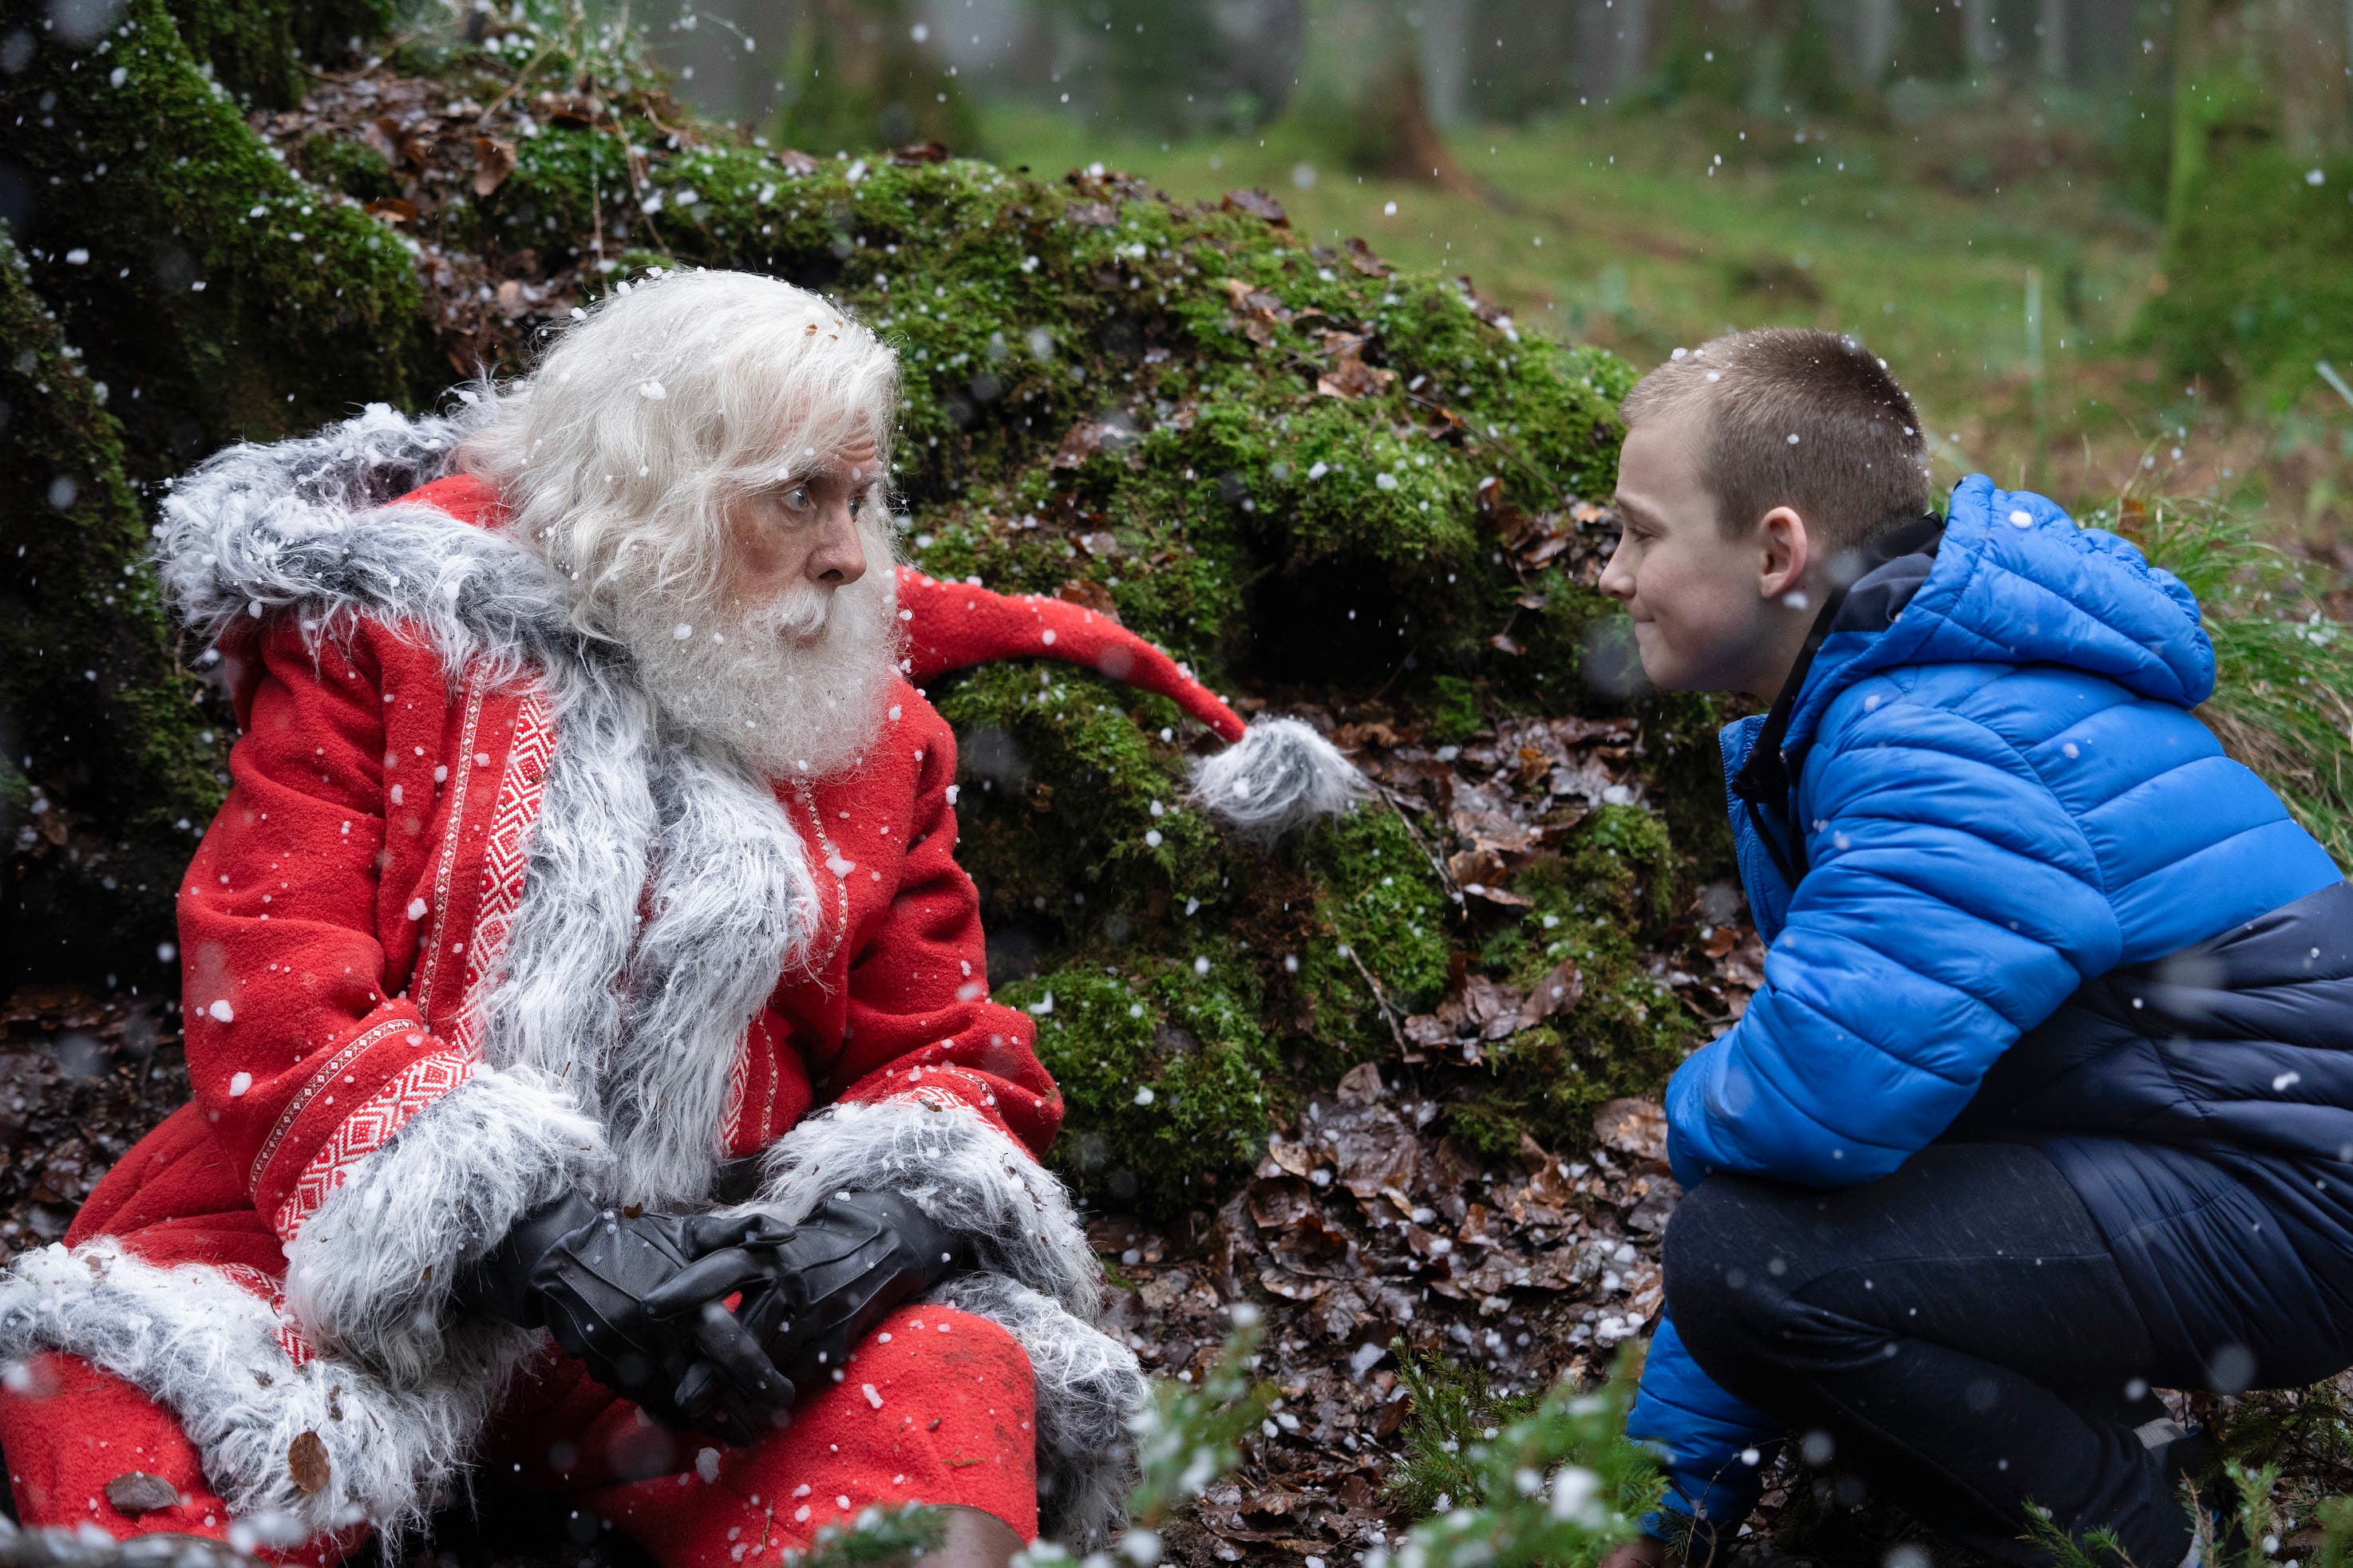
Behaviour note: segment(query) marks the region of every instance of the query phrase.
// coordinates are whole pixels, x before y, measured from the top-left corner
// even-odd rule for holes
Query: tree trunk
[[[2315,361],[2353,359],[2353,97],[2339,0],[2177,0],[2176,85],[2164,285],[2144,313],[2143,327],[2178,376],[2203,375],[2274,405],[2289,403],[2315,384]]]
[[[2040,76],[2054,82],[2066,80],[2070,61],[2069,0],[2039,0],[2037,67]]]
[[[1470,116],[1469,84],[1471,59],[1471,31],[1473,21],[1472,0],[1424,0],[1419,8],[1418,57],[1430,120],[1440,130],[1460,125]]]
[[[1852,56],[1857,80],[1865,89],[1876,89],[1884,79],[1894,55],[1898,17],[1894,0],[1856,0],[1853,21],[1854,30]]]
[[[1994,0],[1963,0],[1965,59],[1973,70],[1983,73],[1998,68],[2004,53],[2003,40],[1999,30]]]

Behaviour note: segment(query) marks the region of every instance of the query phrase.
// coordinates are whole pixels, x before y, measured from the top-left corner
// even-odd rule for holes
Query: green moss
[[[1495,1157],[1514,1152],[1524,1131],[1548,1147],[1580,1147],[1590,1141],[1592,1113],[1609,1099],[1653,1092],[1695,1041],[1695,1022],[1676,998],[1646,972],[1636,937],[1672,917],[1681,864],[1662,818],[1639,806],[1604,806],[1588,818],[1566,855],[1543,858],[1519,875],[1514,889],[1532,902],[1521,920],[1494,932],[1480,950],[1484,967],[1514,984],[1531,991],[1564,961],[1574,962],[1582,983],[1581,999],[1568,1013],[1490,1047],[1488,1087],[1449,1108],[1449,1127],[1472,1147]]]
[[[1317,1047],[1317,1068],[1326,1077],[1388,1050],[1394,1040],[1371,989],[1377,984],[1398,1016],[1426,1011],[1440,1000],[1446,984],[1455,910],[1425,854],[1396,812],[1376,803],[1319,828],[1303,856],[1321,924],[1302,944],[1295,985],[1299,1032]]]
[[[303,63],[324,64],[343,59],[355,40],[375,39],[393,26],[396,7],[393,0],[169,0],[170,16],[195,58],[210,67],[213,77],[238,97],[267,107],[285,107],[300,97]]]
[[[160,592],[145,561],[146,526],[122,460],[122,428],[109,411],[110,390],[93,382],[39,300],[16,247],[0,236],[0,338],[11,350],[0,365],[0,466],[14,480],[0,487],[0,559],[9,563],[0,598],[0,742],[13,765],[0,826],[13,846],[5,982],[143,973],[172,931],[173,896],[196,829],[220,799],[223,752],[195,680],[180,668]]]
[[[305,142],[298,156],[301,173],[313,184],[363,203],[396,195],[398,188],[388,159],[373,145],[331,136],[321,136]]]
[[[449,377],[421,316],[421,294],[408,243],[343,200],[307,184],[247,126],[228,91],[207,79],[160,0],[129,0],[119,26],[78,51],[55,32],[38,33],[31,63],[5,89],[14,132],[10,152],[48,192],[21,237],[37,293],[56,310],[94,378],[109,384],[132,478],[158,479],[237,437],[265,438],[343,416],[355,404],[382,399],[414,405]]]
[[[1210,1197],[1223,1184],[1246,1173],[1261,1152],[1270,1126],[1276,1059],[1261,1028],[1259,998],[1250,967],[1228,956],[1198,973],[1193,963],[1170,960],[1132,973],[1073,968],[1005,986],[998,999],[1037,1016],[1039,1055],[1063,1091],[1069,1129],[1051,1158],[1084,1197],[1157,1216],[1173,1215]]]
[[[1472,682],[1458,677],[1440,675],[1432,678],[1429,732],[1431,739],[1440,742],[1462,742],[1476,735],[1486,725],[1476,689]]]
[[[1669,835],[1666,819],[1650,809],[1630,805],[1602,805],[1587,819],[1569,863],[1589,889],[1609,889],[1630,923],[1647,933],[1665,924],[1674,913],[1681,863]]]
[[[1206,818],[1187,805],[1177,751],[1139,724],[1131,710],[1172,730],[1178,719],[1173,705],[1060,662],[997,665],[950,679],[931,695],[958,732],[960,861],[983,889],[985,913],[994,925],[1058,941],[1100,938],[1113,944],[1151,938],[1167,941],[1187,902],[1214,902],[1222,890],[1217,837]]]

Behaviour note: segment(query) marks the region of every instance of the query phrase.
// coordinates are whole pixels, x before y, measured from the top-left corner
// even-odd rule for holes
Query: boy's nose
[[[1610,554],[1599,579],[1598,587],[1608,596],[1622,603],[1630,601],[1634,591],[1633,573],[1625,566],[1623,560],[1623,543]]]

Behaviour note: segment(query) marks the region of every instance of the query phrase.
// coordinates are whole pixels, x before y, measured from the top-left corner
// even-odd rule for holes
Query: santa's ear
[[[1191,771],[1196,802],[1242,837],[1263,844],[1349,809],[1370,790],[1366,781],[1338,749],[1304,721],[1277,717],[1250,723],[1240,740],[1213,755],[1196,761]]]

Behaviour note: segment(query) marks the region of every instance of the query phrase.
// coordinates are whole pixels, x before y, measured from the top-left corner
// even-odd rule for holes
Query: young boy
[[[1684,1063],[1667,1090],[1670,1162],[1687,1192],[1665,1237],[1666,1304],[1628,1428],[1667,1457],[1666,1506],[1620,1559],[1656,1563],[1674,1545],[1699,1560],[1734,1533],[1756,1500],[1763,1461],[1785,1435],[1851,1499],[1866,1484],[1975,1551],[2017,1563],[2048,1560],[2023,1542],[2031,1504],[2073,1535],[2107,1528],[2138,1568],[2170,1568],[2195,1556],[2179,1483],[2211,1460],[2209,1442],[2173,1425],[2151,1389],[2306,1384],[2353,1364],[2353,885],[2256,775],[2227,757],[2192,711],[2213,688],[2214,655],[2191,594],[2120,538],[2077,527],[2048,500],[1965,479],[1942,521],[1929,513],[1926,449],[1907,395],[1858,344],[1826,332],[1778,328],[1722,338],[1656,369],[1630,394],[1616,501],[1625,531],[1600,584],[1632,614],[1645,671],[1661,687],[1744,691],[1772,704],[1722,736],[1739,866],[1767,954],[1764,984],[1737,1025]]]

